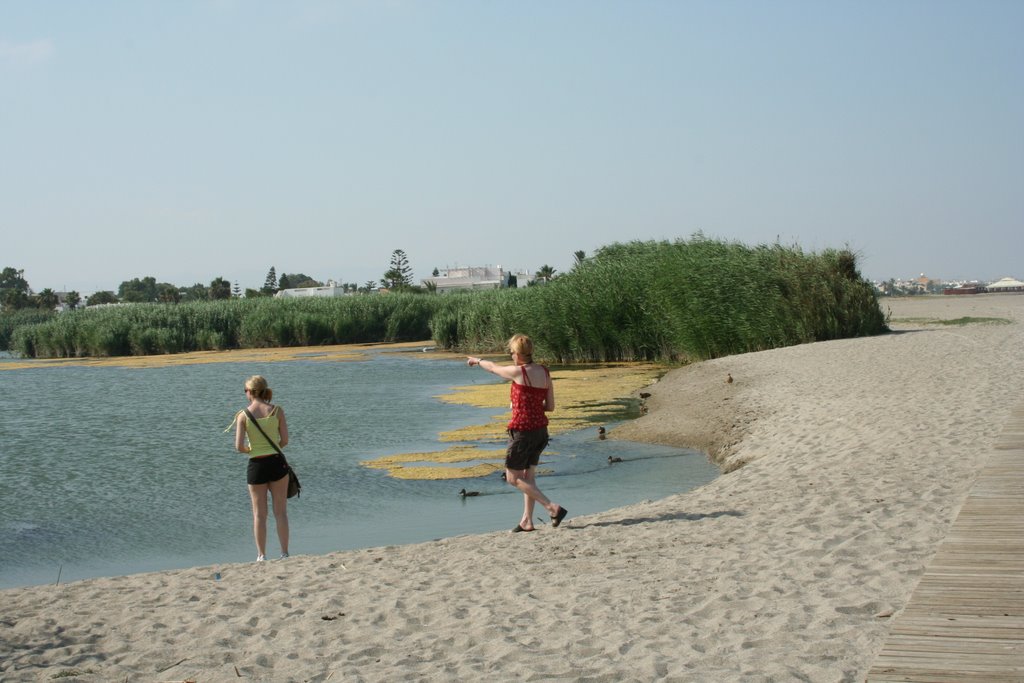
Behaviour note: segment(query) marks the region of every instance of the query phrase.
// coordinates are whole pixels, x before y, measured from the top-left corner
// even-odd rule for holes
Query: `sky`
[[[687,239],[695,234],[752,245],[779,243],[809,252],[850,247],[866,278],[993,279],[1024,276],[1024,2],[1017,0],[693,0],[649,1],[173,0],[0,0],[0,266],[21,269],[33,290],[116,291],[120,283],[138,276],[187,287],[222,277],[243,288],[261,288],[269,270],[361,284],[382,278],[395,249],[404,250],[417,281],[438,268],[487,265],[534,272],[545,264],[567,272],[578,250],[588,253],[618,241]]]

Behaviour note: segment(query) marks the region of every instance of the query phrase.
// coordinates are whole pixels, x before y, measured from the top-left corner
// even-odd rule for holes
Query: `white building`
[[[985,291],[992,293],[995,292],[1024,292],[1024,283],[1011,277],[1005,277],[995,282],[990,284],[985,287]]]
[[[466,290],[492,289],[508,287],[514,276],[516,287],[525,287],[532,277],[529,273],[524,271],[516,273],[506,271],[499,265],[495,267],[488,266],[480,267],[464,267],[450,268],[439,272],[438,276],[421,279],[421,282],[426,286],[431,284],[435,285],[438,293]]]
[[[328,280],[326,286],[317,287],[313,287],[282,289],[275,294],[275,297],[286,298],[317,297],[336,297],[345,296],[347,293],[344,288],[332,280]]]

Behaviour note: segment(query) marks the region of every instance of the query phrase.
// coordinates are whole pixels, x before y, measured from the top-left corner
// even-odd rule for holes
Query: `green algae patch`
[[[390,455],[373,460],[360,462],[364,466],[377,469],[386,469],[391,477],[401,479],[439,480],[487,476],[504,469],[504,450],[486,449],[475,446],[462,445],[451,447],[441,451]],[[436,466],[450,463],[472,463],[462,466]],[[438,465],[416,464],[426,462]]]
[[[504,451],[492,447],[499,444],[503,447],[506,440],[506,425],[511,416],[509,405],[509,382],[490,382],[454,387],[447,393],[436,398],[448,403],[496,409],[489,422],[443,432],[439,436],[439,442],[446,443],[474,444],[453,446],[439,451],[396,455],[362,463],[366,466],[386,469],[391,477],[406,479],[448,479],[487,476],[504,468]],[[637,417],[641,414],[642,402],[635,394],[661,377],[668,368],[654,363],[612,363],[597,365],[559,367],[552,370],[555,392],[555,410],[549,414],[549,430],[553,435]],[[495,462],[474,462],[463,467],[452,467],[447,463],[485,460],[490,458]],[[481,447],[482,443],[490,445],[490,449]],[[472,372],[484,372],[474,368]]]
[[[641,414],[641,401],[634,396],[638,391],[654,382],[664,374],[666,366],[651,363],[614,363],[602,365],[561,367],[551,371],[555,387],[555,410],[549,414],[549,432],[556,434],[633,418]],[[440,440],[444,442],[502,440],[505,433],[505,425],[511,417],[509,406],[509,382],[454,387],[449,393],[436,397],[444,402],[486,408],[502,409],[485,425],[475,425],[441,433]]]

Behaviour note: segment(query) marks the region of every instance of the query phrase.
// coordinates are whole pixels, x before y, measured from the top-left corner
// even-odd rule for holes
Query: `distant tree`
[[[157,284],[155,278],[148,276],[143,278],[134,278],[129,281],[123,281],[120,285],[118,291],[118,296],[121,301],[133,303],[150,302],[155,302],[157,299]]]
[[[107,304],[113,304],[118,303],[118,299],[112,291],[99,291],[94,293],[87,298],[86,305],[91,306]]]
[[[279,280],[279,289],[301,288],[312,287],[318,287],[323,286],[323,283],[318,281],[311,277],[302,273],[297,273],[293,274],[282,274]],[[285,286],[286,282],[288,286]]]
[[[0,305],[5,310],[15,310],[25,308],[31,305],[29,298],[30,289],[28,283],[23,276],[25,271],[6,266],[0,274]]]
[[[80,294],[76,291],[72,290],[65,294],[65,304],[69,309],[73,310],[77,309],[82,302]]]
[[[164,303],[179,303],[182,297],[181,293],[178,287],[167,283],[162,283],[157,286],[157,301]]]
[[[262,290],[266,295],[272,295],[278,291],[278,281],[275,267],[271,266],[267,274]]]
[[[31,304],[29,297],[26,293],[13,288],[0,289],[0,306],[6,311],[10,311],[28,308]]]
[[[190,287],[184,287],[179,289],[180,296],[179,300],[184,302],[201,301],[209,300],[209,289],[201,283],[196,283]]]
[[[438,277],[439,275],[439,269],[435,267],[432,272],[432,277]]]
[[[425,288],[427,293],[433,294],[437,294],[437,283],[433,281],[425,282]]]
[[[535,273],[535,277],[538,281],[547,282],[553,279],[555,276],[556,269],[546,264]]]
[[[574,252],[574,264],[573,268],[574,270],[582,266],[586,259],[586,252],[582,250],[577,250],[579,251]]]
[[[222,277],[217,277],[210,283],[209,292],[209,298],[212,300],[226,300],[231,298],[231,284]]]
[[[514,274],[510,274],[508,280],[507,287],[511,289],[518,288],[518,277]]]
[[[40,309],[53,311],[59,303],[59,297],[51,288],[45,288],[35,297],[36,305]]]
[[[377,286],[375,281],[371,280],[366,281],[361,289],[365,293],[370,293],[375,290]]]
[[[0,274],[0,289],[8,289],[12,288],[28,294],[30,289],[28,283],[24,278],[24,270],[18,270],[12,267],[5,267]]]
[[[401,290],[411,287],[412,283],[412,270],[404,251],[400,249],[395,249],[391,256],[390,267],[384,274],[381,281],[382,286],[394,290]]]
[[[240,298],[242,293],[241,288],[239,284],[236,280],[232,288],[231,293],[234,298]]]

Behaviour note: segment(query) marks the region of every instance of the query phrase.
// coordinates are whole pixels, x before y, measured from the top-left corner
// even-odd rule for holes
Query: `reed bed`
[[[14,331],[20,327],[36,324],[50,320],[56,316],[56,312],[34,308],[9,311],[0,314],[0,350],[7,350],[11,348],[11,339]]]
[[[169,304],[136,304],[68,311],[44,323],[18,326],[11,335],[10,349],[23,357],[99,357],[167,354],[193,351],[321,345],[366,342],[420,341],[430,337],[429,322],[438,298],[405,294],[383,296],[358,296],[339,298],[278,299],[264,298]]]
[[[435,342],[447,348],[470,351],[499,351],[512,332],[524,332],[534,338],[540,355],[559,363],[640,360],[685,362],[814,341],[882,333],[887,327],[873,288],[857,271],[855,255],[845,250],[830,250],[817,254],[779,245],[749,246],[697,237],[673,242],[634,242],[604,247],[569,274],[543,286],[508,293],[496,292],[461,300],[459,309],[443,310],[432,324]]]
[[[546,284],[525,288],[450,295],[396,294],[331,298],[281,299],[262,298],[178,304],[140,304],[69,311],[41,322],[18,325],[11,334],[10,348],[23,357],[58,357],[148,355],[193,351],[433,339],[439,347],[468,353],[501,352],[509,336],[520,331],[534,338],[539,356],[558,364],[642,360],[684,362],[827,339],[877,334],[888,329],[872,286],[859,275],[854,254],[845,250],[828,250],[817,254],[779,245],[748,246],[698,237],[687,240],[614,244],[603,248],[571,272]]]

